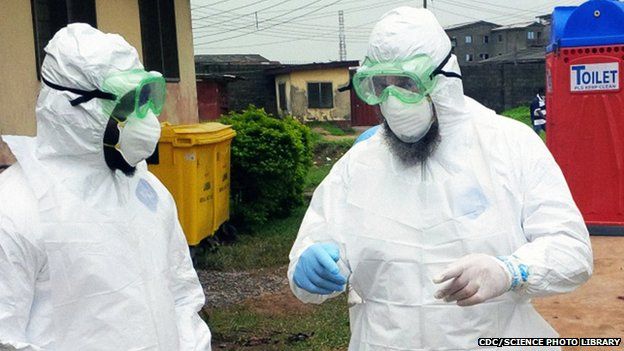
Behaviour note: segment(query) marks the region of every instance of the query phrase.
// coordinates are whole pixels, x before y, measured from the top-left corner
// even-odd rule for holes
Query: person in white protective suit
[[[463,94],[461,74],[448,37],[431,12],[425,9],[400,7],[385,14],[373,29],[366,58],[353,78],[353,88],[366,103],[380,105],[384,126],[380,132],[356,145],[339,160],[315,192],[290,254],[289,279],[292,291],[304,303],[320,303],[341,293],[347,284],[351,334],[349,350],[367,351],[396,350],[479,350],[478,339],[488,337],[556,337],[556,333],[531,305],[530,297],[569,292],[588,280],[592,271],[592,253],[587,230],[559,168],[543,143],[531,129],[518,122],[498,115]]]
[[[46,54],[41,70],[42,85],[36,105],[37,137],[3,136],[18,161],[0,175],[0,350],[164,350],[210,350],[211,333],[197,313],[204,304],[204,294],[190,258],[187,244],[179,223],[173,198],[164,186],[148,170],[144,161],[154,150],[160,135],[160,126],[156,116],[161,112],[166,90],[162,74],[144,71],[136,50],[119,35],[103,33],[85,24],[75,23],[60,30],[45,48]]]

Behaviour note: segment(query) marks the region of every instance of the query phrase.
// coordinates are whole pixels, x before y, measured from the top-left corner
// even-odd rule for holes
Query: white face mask
[[[140,162],[152,155],[160,138],[161,128],[160,124],[156,116],[151,111],[142,119],[136,118],[132,116],[128,117],[124,126],[120,127],[119,144],[120,153],[126,162],[130,165],[134,167]]]
[[[385,102],[380,103],[380,109],[390,128],[401,141],[409,143],[413,143],[418,141],[427,134],[433,123],[433,110],[429,98],[425,99],[419,103],[415,104],[404,103],[394,96],[389,96]]]

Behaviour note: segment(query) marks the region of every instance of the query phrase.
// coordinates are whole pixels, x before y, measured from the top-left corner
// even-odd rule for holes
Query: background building
[[[504,55],[510,53],[518,52],[527,48],[534,47],[540,47],[545,52],[545,47],[547,44],[550,32],[546,25],[538,22],[528,22],[503,26],[492,29],[491,35],[493,36],[492,51],[491,57]]]
[[[541,47],[544,52],[550,35],[550,15],[538,16],[538,21],[527,22],[502,26],[491,22],[479,21],[450,26],[445,29],[452,43],[453,52],[458,58],[460,65],[465,65],[480,62],[498,56],[519,52],[528,48]]]
[[[206,75],[228,75],[238,77],[238,79],[227,84],[227,105],[225,110],[230,111],[240,111],[252,104],[258,107],[263,107],[268,113],[277,114],[276,103],[276,98],[273,77],[266,74],[267,70],[283,66],[278,62],[269,60],[258,54],[223,54],[221,55],[199,55],[195,56],[195,63],[196,71],[199,76]]]
[[[349,123],[351,111],[350,93],[346,91],[339,91],[338,88],[349,84],[350,77],[349,68],[360,65],[358,61],[337,61],[337,62],[302,64],[304,65],[288,65],[266,72],[274,77],[275,84],[273,90],[276,91],[278,115],[292,115],[304,121],[336,121]]]
[[[487,59],[492,56],[491,41],[491,33],[493,29],[499,27],[497,24],[484,21],[476,21],[452,26],[445,29],[451,41],[453,53],[457,56],[460,64],[471,63]]]

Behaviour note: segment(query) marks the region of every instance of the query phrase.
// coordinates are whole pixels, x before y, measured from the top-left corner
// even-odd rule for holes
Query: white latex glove
[[[501,295],[510,289],[512,282],[512,276],[502,261],[492,256],[483,254],[470,254],[459,259],[448,266],[440,275],[433,279],[434,283],[439,284],[452,279],[451,283],[446,287],[437,291],[434,296],[436,299],[443,299],[447,302],[457,301],[457,305],[462,306],[469,306],[481,303],[487,300]]]

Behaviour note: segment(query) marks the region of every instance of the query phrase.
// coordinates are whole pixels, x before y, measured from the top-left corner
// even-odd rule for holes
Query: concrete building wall
[[[175,0],[176,29],[180,78],[179,82],[167,82],[167,100],[160,121],[168,121],[173,124],[185,124],[198,122],[198,111],[196,87],[196,80],[192,31],[192,26],[190,4],[190,0]],[[107,0],[97,0],[100,1],[109,1]],[[125,1],[136,2],[131,0]]]
[[[545,88],[545,62],[533,62],[516,64],[510,63],[471,65],[462,68],[463,81],[465,94],[484,104],[486,106],[499,112],[522,105],[528,105],[532,99],[537,88]]]
[[[350,95],[348,91],[342,92],[338,92],[338,87],[348,84],[349,80],[349,71],[345,68],[337,68],[335,69],[313,70],[291,72],[287,87],[287,91],[290,109],[292,115],[305,121],[342,121],[350,119]],[[307,84],[310,82],[331,82],[333,90],[333,108],[308,108],[308,99]],[[276,90],[278,80],[276,78]]]
[[[522,28],[502,30],[496,30],[492,31],[493,47],[492,56],[500,55],[525,49],[531,46],[544,46],[546,45],[550,35],[550,27],[538,24]],[[532,40],[528,39],[528,32],[533,32],[536,37]]]
[[[98,29],[104,32],[108,32],[117,33],[124,37],[126,41],[136,48],[142,60],[142,45],[138,1],[118,0],[96,0],[96,12]]]
[[[2,20],[0,20],[0,41],[3,45],[0,54],[0,134],[34,135],[36,130],[34,108],[40,84],[37,78],[33,24],[30,1],[20,0],[2,0]]]
[[[477,62],[484,59],[480,56],[485,54],[489,57],[492,57],[491,48],[492,36],[490,32],[494,26],[486,23],[478,23],[476,24],[456,29],[446,30],[447,34],[456,45],[453,49],[454,54],[458,57],[459,63],[462,64],[471,63],[465,59],[467,54],[472,55],[472,62]],[[466,36],[472,36],[472,43],[466,43]],[[487,36],[487,43],[485,39]]]

